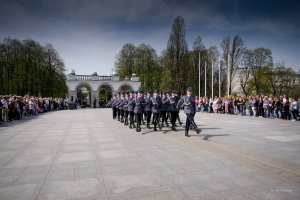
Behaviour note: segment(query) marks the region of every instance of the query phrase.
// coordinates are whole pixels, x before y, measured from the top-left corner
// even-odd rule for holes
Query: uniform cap
[[[185,90],[188,91],[192,91],[192,87],[189,87]]]

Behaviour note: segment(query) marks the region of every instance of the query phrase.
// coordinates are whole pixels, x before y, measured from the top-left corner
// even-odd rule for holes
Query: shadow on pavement
[[[200,136],[204,136],[203,140],[205,140],[209,141],[209,138],[213,137],[222,136],[230,136],[230,134],[208,134],[204,135],[200,133]]]

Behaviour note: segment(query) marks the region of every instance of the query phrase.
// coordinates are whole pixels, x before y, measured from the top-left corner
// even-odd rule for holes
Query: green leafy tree
[[[67,89],[65,81],[66,79],[64,73],[65,69],[64,64],[59,55],[51,45],[41,46],[38,42],[31,40],[20,41],[16,39],[6,38],[0,45],[0,94],[12,94],[23,95],[28,93],[37,96],[59,96],[63,97],[66,95]]]
[[[158,67],[158,58],[156,54],[156,52],[150,45],[142,44],[135,49],[134,64],[134,71],[139,75],[141,82],[141,88],[145,90],[153,90],[155,85],[155,82],[159,81],[161,77],[159,74],[154,73],[152,72],[159,71],[160,71]]]
[[[162,61],[164,72],[162,80],[161,89],[167,90],[174,89],[182,91],[186,88],[186,71],[189,70],[189,58],[187,44],[185,38],[185,26],[184,19],[178,15],[173,23],[166,50],[164,54],[163,53],[164,58],[162,58],[163,62]]]
[[[118,73],[121,78],[130,77],[131,77],[133,73],[137,73],[134,70],[135,55],[135,51],[136,47],[131,43],[128,43],[124,45],[121,50],[117,56],[117,60],[115,64],[116,68]]]
[[[253,85],[255,89],[255,94],[260,94],[266,92],[268,85],[268,74],[270,70],[270,68],[273,64],[272,61],[273,59],[271,50],[266,48],[260,47],[261,48],[256,48],[252,50],[251,49],[247,50],[246,62],[246,66],[251,68],[251,74],[253,81]]]

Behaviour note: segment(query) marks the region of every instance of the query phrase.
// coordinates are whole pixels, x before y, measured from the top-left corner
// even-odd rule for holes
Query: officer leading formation
[[[152,91],[143,92],[142,90],[114,94],[113,99],[112,97],[106,106],[108,107],[112,107],[112,111],[113,119],[116,119],[131,129],[134,128],[137,132],[141,132],[141,124],[146,125],[147,129],[152,129],[150,125],[151,123],[153,126],[153,130],[157,132],[157,127],[160,131],[164,127],[169,127],[174,131],[176,131],[176,120],[181,125],[182,123],[179,117],[179,111],[183,110],[186,115],[185,134],[186,137],[190,137],[189,132],[190,129],[195,130],[198,135],[202,131],[197,126],[194,120],[194,118],[196,111],[196,98],[192,94],[192,88],[188,87],[186,91],[186,95],[180,97],[180,93],[176,91],[168,92],[161,92],[157,90]],[[170,121],[171,127],[170,127],[169,123]]]

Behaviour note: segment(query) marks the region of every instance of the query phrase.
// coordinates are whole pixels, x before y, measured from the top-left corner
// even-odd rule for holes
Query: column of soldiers
[[[182,123],[179,117],[179,111],[183,110],[187,116],[186,120],[185,131],[185,136],[190,137],[189,133],[188,133],[190,129],[195,130],[198,135],[201,131],[197,126],[194,120],[194,116],[196,112],[195,96],[192,95],[192,89],[190,86],[186,91],[186,95],[181,97],[179,92],[175,91],[169,92],[161,92],[157,90],[151,91],[144,92],[140,90],[120,93],[114,94],[113,98],[107,103],[107,107],[111,106],[112,108],[113,119],[116,119],[122,123],[126,126],[129,125],[130,129],[134,128],[137,132],[141,132],[141,124],[146,125],[147,129],[151,129],[150,122],[153,126],[153,130],[157,132],[157,127],[160,131],[164,127],[169,127],[169,120],[171,124],[171,130],[176,131],[176,122],[177,120],[181,126]]]

